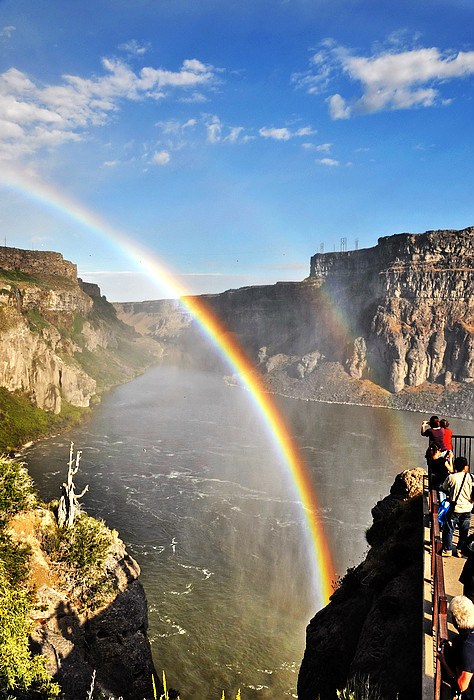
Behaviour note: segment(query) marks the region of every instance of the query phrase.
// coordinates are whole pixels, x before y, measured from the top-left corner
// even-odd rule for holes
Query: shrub
[[[36,499],[32,480],[27,471],[22,464],[15,462],[8,458],[2,456],[0,459],[0,524],[4,524],[9,517],[34,505]]]
[[[45,533],[43,542],[45,549],[56,567],[66,586],[74,590],[74,594],[85,607],[92,609],[99,606],[103,602],[103,598],[112,592],[112,584],[105,568],[104,563],[113,540],[112,532],[103,523],[81,512],[74,522],[73,528],[60,528],[56,526]]]
[[[29,614],[31,606],[30,594],[25,590],[9,582],[4,566],[0,563],[0,700],[6,700],[11,697],[20,700],[48,700],[59,697],[60,691],[59,686],[51,681],[45,669],[45,659],[38,656],[32,657],[28,644],[28,639],[32,624],[29,620]]]

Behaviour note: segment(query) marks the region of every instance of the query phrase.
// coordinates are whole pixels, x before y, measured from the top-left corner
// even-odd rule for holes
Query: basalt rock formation
[[[422,410],[436,406],[447,415],[472,415],[474,368],[474,227],[457,231],[431,231],[420,234],[403,234],[380,238],[374,248],[346,252],[319,254],[312,257],[309,277],[303,281],[237,289],[202,297],[235,335],[266,377],[270,390],[302,398],[387,405]],[[188,313],[170,301],[116,305],[119,318],[133,324],[142,333],[183,349],[192,356],[210,362]]]
[[[298,679],[298,700],[337,700],[337,689],[342,689],[354,679],[364,682],[368,679],[372,689],[379,689],[381,697],[391,700],[411,700],[420,696],[422,659],[420,624],[422,617],[422,560],[423,524],[422,497],[424,469],[419,468],[403,472],[397,476],[388,496],[376,504],[372,511],[373,523],[366,536],[370,547],[366,559],[358,566],[348,570],[333,594],[328,605],[316,614],[307,627],[306,648]]]
[[[63,400],[77,407],[88,407],[93,396],[109,386],[132,377],[152,360],[152,352],[137,344],[134,332],[118,320],[114,309],[101,295],[98,286],[78,280],[76,265],[67,261],[58,253],[22,250],[14,248],[0,247],[0,385],[9,391],[26,394],[37,408],[59,414]],[[159,356],[159,345],[153,342],[153,354]]]

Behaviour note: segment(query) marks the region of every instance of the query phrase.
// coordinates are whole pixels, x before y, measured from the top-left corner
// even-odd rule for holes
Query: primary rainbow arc
[[[305,513],[305,517],[310,538],[316,585],[323,605],[327,603],[332,592],[334,572],[330,548],[321,521],[319,508],[309,474],[295,442],[280,411],[268,392],[260,375],[235,338],[201,297],[191,295],[178,280],[158,259],[153,253],[130,238],[110,226],[97,215],[53,187],[41,181],[29,179],[22,173],[13,170],[0,175],[0,181],[7,187],[60,212],[116,245],[141,267],[144,272],[171,297],[179,297],[182,304],[187,308],[216,349],[239,376],[243,385],[248,389],[255,405],[271,434],[286,463]]]

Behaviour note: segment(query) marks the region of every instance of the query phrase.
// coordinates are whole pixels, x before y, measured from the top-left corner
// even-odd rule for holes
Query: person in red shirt
[[[453,463],[454,454],[453,452],[452,439],[453,431],[448,427],[450,422],[446,419],[440,419],[440,425],[444,430],[444,441],[446,448],[448,451],[448,456],[451,466]]]

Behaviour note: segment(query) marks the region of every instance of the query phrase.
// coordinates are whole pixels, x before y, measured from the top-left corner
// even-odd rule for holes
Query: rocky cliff
[[[78,280],[76,266],[64,260],[59,253],[30,251],[2,247],[0,251],[0,385],[9,391],[26,395],[36,407],[56,414],[60,413],[64,402],[79,407],[88,407],[93,396],[112,385],[131,378],[161,354],[158,343],[143,344],[132,330],[117,319],[115,311],[101,294],[99,287]]]
[[[338,585],[328,605],[316,614],[308,625],[304,658],[299,672],[298,685],[298,700],[337,700],[337,690],[346,687],[352,679],[369,680],[370,686],[387,700],[410,700],[421,696],[422,643],[421,638],[423,559],[423,522],[422,497],[424,469],[419,468],[403,472],[397,476],[388,496],[376,504],[372,511],[373,523],[366,536],[370,547],[365,560],[358,566],[348,570]]]
[[[473,291],[474,227],[458,231],[433,231],[420,234],[403,234],[381,238],[374,248],[347,252],[319,254],[312,257],[309,276],[305,281],[231,290],[217,295],[204,295],[204,299],[226,323],[265,375],[271,390],[302,398],[384,405],[422,410],[436,409],[448,415],[472,416],[474,389],[474,299]],[[209,357],[188,313],[169,302],[116,305],[119,317],[132,324],[142,333],[164,341],[169,348],[177,344],[188,354],[209,363]]]
[[[45,543],[58,528],[52,510],[41,508],[19,512],[10,520],[7,532],[14,540],[30,548],[28,587],[35,590],[34,603],[30,616],[34,626],[30,639],[30,647],[33,654],[41,654],[46,657],[46,670],[53,680],[59,684],[66,700],[86,698],[94,677],[94,689],[105,697],[122,697],[126,700],[141,700],[152,697],[152,677],[155,673],[147,633],[148,622],[147,603],[143,587],[138,579],[140,571],[138,565],[127,553],[116,533],[101,525],[100,535],[107,539],[107,549],[100,572],[94,572],[97,580],[102,576],[107,585],[101,599],[91,604],[84,592],[77,563],[57,561]],[[86,524],[98,525],[97,521],[85,517]],[[93,539],[88,539],[88,546],[92,549],[94,545]]]

